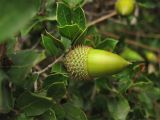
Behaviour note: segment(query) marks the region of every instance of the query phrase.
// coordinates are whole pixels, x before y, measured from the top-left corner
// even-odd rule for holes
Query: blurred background
[[[4,0],[0,0],[0,77],[0,120],[88,120],[160,120],[160,0],[136,0],[136,6],[134,12],[127,16],[123,16],[115,12],[115,0],[51,0],[12,0],[8,1]],[[58,25],[56,13],[57,2],[68,1],[71,6],[79,1],[79,5],[83,8],[86,19],[86,26],[89,26],[88,32],[84,39],[85,39],[84,45],[93,46],[91,47],[107,50],[118,54],[132,63],[133,64],[120,73],[113,76],[107,76],[98,78],[92,81],[77,81],[71,80],[68,77],[63,65],[49,66],[49,68],[45,69],[49,64],[56,60],[60,50],[58,46],[58,52],[54,53],[50,52],[56,50],[50,43],[46,43],[43,41],[50,39],[45,36],[48,36],[55,40],[60,39],[67,50],[72,43],[65,41],[69,39],[62,38],[58,30]],[[56,100],[51,102],[49,98],[45,96],[48,89],[43,89],[48,85],[54,82],[52,81],[64,82],[63,88],[55,86],[50,90],[56,95],[52,98]],[[28,105],[34,101],[32,106]],[[33,50],[40,53],[41,54],[33,52]],[[40,103],[34,102],[40,100]]]

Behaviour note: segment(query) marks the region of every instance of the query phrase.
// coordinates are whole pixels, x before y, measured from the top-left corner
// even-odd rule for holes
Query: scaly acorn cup
[[[124,16],[131,14],[134,10],[135,8],[135,2],[136,4],[135,0],[117,0],[116,4],[115,5],[116,11],[120,14]]]
[[[106,75],[111,75],[119,72],[124,69],[124,68],[130,64],[131,63],[127,61],[118,55],[113,53],[102,50],[96,49],[86,46],[79,46],[75,48],[67,53],[64,59],[64,64],[67,70],[70,74],[72,78],[77,79],[84,80],[88,80],[94,77],[96,77]]]

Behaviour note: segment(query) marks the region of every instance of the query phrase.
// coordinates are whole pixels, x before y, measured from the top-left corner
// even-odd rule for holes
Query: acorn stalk
[[[105,75],[110,75],[115,74],[121,71],[131,63],[127,61],[118,55],[107,51],[96,49],[86,46],[79,46],[72,50],[65,56],[64,63],[67,70],[71,75],[74,79],[78,79],[85,80],[93,78],[93,77],[97,77]]]

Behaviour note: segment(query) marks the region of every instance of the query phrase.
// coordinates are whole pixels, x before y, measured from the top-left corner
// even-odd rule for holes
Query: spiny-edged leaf
[[[17,120],[33,120],[33,117],[29,117],[27,116],[23,113],[19,115],[16,119]]]
[[[7,113],[12,109],[13,105],[13,100],[10,88],[9,87],[9,82],[7,80],[8,78],[6,74],[1,70],[0,71],[0,113]]]
[[[87,118],[84,112],[80,109],[74,106],[72,105],[74,104],[69,103],[65,103],[63,106],[63,107],[65,111],[66,115],[65,117],[69,120],[87,120]]]
[[[84,12],[82,8],[80,7],[76,8],[73,12],[73,24],[75,24],[79,25],[79,26],[83,31],[86,27],[86,21]]]
[[[130,107],[128,102],[123,96],[119,95],[120,96],[117,96],[113,98],[108,98],[107,104],[110,115],[115,119],[113,120],[126,120],[126,118],[130,110]]]
[[[72,20],[71,10],[68,6],[63,3],[58,3],[57,6],[57,22],[58,22],[60,26],[70,25]]]
[[[58,49],[56,45],[54,43],[52,39],[44,35],[42,35],[42,41],[43,45],[48,53],[50,53],[48,54],[52,56],[55,55],[56,56],[60,54],[60,49]]]
[[[66,88],[64,82],[56,82],[52,84],[51,84],[48,89],[47,92],[47,96],[51,97],[56,100],[58,100],[62,99],[62,96],[63,98],[66,93]]]
[[[129,88],[130,88],[132,84],[132,80],[133,80],[135,75],[136,75],[139,70],[137,67],[137,69],[133,68],[135,67],[134,63],[133,65],[128,66],[126,69],[119,73],[113,76],[115,78],[118,80],[118,86],[117,87],[118,91],[123,93],[127,91],[128,89]]]
[[[20,109],[28,116],[34,116],[42,114],[48,110],[52,105],[52,99],[48,97],[40,96],[34,93],[28,92],[24,92],[17,100],[17,105],[19,108]]]
[[[25,79],[27,75],[30,71],[32,67],[41,61],[45,58],[44,52],[37,52],[33,50],[24,50],[22,51],[18,51],[17,53],[11,54],[9,55],[11,59],[13,62],[13,64],[8,72],[9,77],[11,78],[10,80],[17,85],[19,85],[23,86],[24,82]]]
[[[57,120],[54,110],[50,109],[49,110],[42,114],[39,118],[39,120]]]
[[[44,81],[43,86],[46,90],[49,86],[50,88],[50,84],[51,86],[52,84],[57,82],[61,82],[65,83],[66,86],[67,84],[67,80],[68,78],[62,74],[55,74],[48,76]]]
[[[52,35],[48,32],[46,30],[46,36],[48,36],[51,40],[52,38],[53,42],[57,47],[58,48],[63,49],[61,50],[65,50],[65,48],[62,42],[58,39]]]
[[[64,2],[70,6],[71,8],[72,6],[72,8],[77,6],[83,3],[85,1],[83,0],[63,0],[63,2]]]
[[[72,43],[73,46],[75,46],[79,44],[83,44],[85,40],[86,39],[84,39],[87,33],[88,29],[86,28],[85,30],[81,32],[81,34],[76,38],[78,39],[74,39]]]
[[[101,49],[108,50],[109,51],[113,51],[118,42],[117,40],[110,38],[106,38],[106,39],[102,41],[102,42],[98,44],[96,48]]]
[[[31,18],[37,13],[38,9],[39,5],[38,7],[40,1],[38,0],[35,1],[31,0],[16,0],[16,3],[14,0],[10,0],[9,2],[5,0],[1,0],[0,9],[1,13],[0,14],[0,42],[1,42],[7,38],[13,36],[13,34],[17,32],[26,25]]]
[[[65,71],[64,67],[62,63],[57,63],[53,65],[52,68],[51,72],[53,73],[60,74],[66,74],[66,69]]]
[[[62,27],[59,27],[59,31],[62,36],[67,38],[73,41],[74,40],[75,40],[81,35],[83,31],[82,32],[81,28],[78,28],[80,27],[76,24],[72,24],[74,25],[66,25]]]
[[[149,78],[147,77],[142,73],[140,71],[142,68],[142,66],[138,65],[137,66],[134,62],[134,64],[130,66],[120,73],[119,72],[116,76],[115,74],[114,77],[119,80],[118,81],[117,87],[118,91],[122,92],[126,92],[128,89],[133,87],[134,89],[134,87],[137,88],[142,88],[143,86],[143,90],[144,90],[151,85],[152,86],[153,84]],[[138,78],[137,76],[138,74]]]

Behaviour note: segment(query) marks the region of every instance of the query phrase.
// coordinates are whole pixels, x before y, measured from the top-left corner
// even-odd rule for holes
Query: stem
[[[143,48],[154,52],[158,52],[159,50],[159,49],[146,45],[143,44],[138,42],[135,42],[135,40],[128,39],[127,38],[125,42],[128,44],[133,45],[137,47]],[[102,34],[106,36],[108,36],[112,37],[116,39],[119,39],[120,36],[114,34],[109,32],[103,32]]]
[[[56,59],[50,64],[46,67],[40,71],[36,72],[33,73],[37,74],[41,74],[45,72],[49,69],[55,64],[60,61],[61,61],[62,57],[63,59],[64,54],[61,55],[61,56]]]
[[[109,14],[103,16],[89,23],[88,26],[89,27],[99,23],[112,17],[116,15],[117,14],[116,11],[114,11]]]

